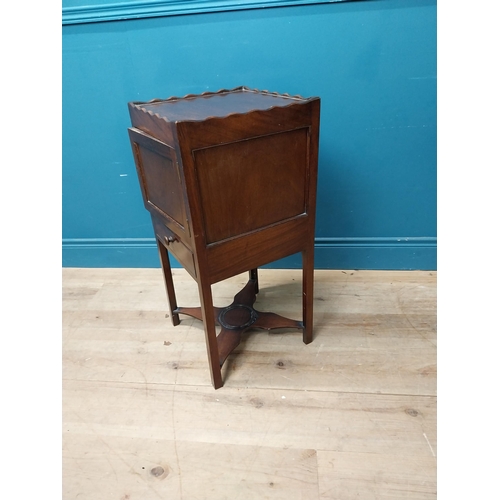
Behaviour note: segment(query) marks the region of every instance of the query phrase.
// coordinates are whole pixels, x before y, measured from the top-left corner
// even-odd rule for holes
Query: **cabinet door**
[[[182,179],[174,149],[136,129],[131,128],[129,133],[145,206],[153,215],[160,216],[175,234],[183,233],[190,233],[186,213],[185,198]]]

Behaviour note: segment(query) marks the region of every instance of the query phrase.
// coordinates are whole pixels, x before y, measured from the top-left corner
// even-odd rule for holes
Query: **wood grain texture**
[[[180,325],[173,328],[167,307],[161,269],[63,269],[63,499],[151,499],[317,499],[436,498],[436,272],[315,271],[315,342],[305,346],[300,332],[250,331],[243,335],[242,344],[227,359],[223,372],[224,388],[214,392],[207,374],[204,328],[199,321],[182,316]],[[259,272],[259,293],[254,307],[292,317],[301,309],[301,271],[263,270]],[[198,286],[185,270],[173,269],[178,302],[190,306],[199,306]],[[226,306],[249,278],[247,273],[213,285],[214,306]]]

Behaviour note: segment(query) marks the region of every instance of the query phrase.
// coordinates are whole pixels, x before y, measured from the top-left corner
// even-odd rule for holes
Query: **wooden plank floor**
[[[215,392],[210,383],[202,323],[183,315],[179,326],[173,328],[171,323],[160,269],[64,269],[63,279],[63,500],[107,500],[340,499],[436,499],[436,272],[322,271],[315,272],[315,326],[313,343],[305,346],[300,330],[250,331],[223,367],[224,387]],[[301,271],[261,270],[256,309],[301,319]],[[182,270],[173,270],[179,305],[198,306],[197,284]],[[248,279],[244,274],[213,286],[215,306],[226,306]]]

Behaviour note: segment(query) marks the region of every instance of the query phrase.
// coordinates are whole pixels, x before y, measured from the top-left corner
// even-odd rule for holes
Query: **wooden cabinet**
[[[248,328],[302,328],[304,343],[312,341],[314,242],[320,100],[239,87],[234,89],[139,103],[128,103],[132,126],[129,133],[145,205],[151,214],[158,245],[174,325],[179,324],[179,314],[188,314],[204,321],[210,370],[214,387],[222,387],[221,366]],[[274,314],[256,311],[253,306],[258,288],[258,267],[298,252],[302,252],[303,272],[303,322],[294,321]],[[201,308],[177,307],[168,255],[170,251],[198,284]],[[213,307],[211,285],[247,270],[250,274],[248,283],[231,305],[222,309]],[[216,324],[222,328],[217,336]]]

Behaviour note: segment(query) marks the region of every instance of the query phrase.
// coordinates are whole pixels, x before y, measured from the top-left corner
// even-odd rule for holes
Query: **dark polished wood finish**
[[[129,132],[145,206],[150,213],[157,240],[173,324],[179,324],[179,314],[188,314],[204,322],[209,363],[214,388],[222,387],[221,366],[232,350],[239,344],[242,333],[251,328],[302,328],[304,343],[312,342],[313,301],[314,238],[320,103],[319,98],[305,98],[239,87],[231,90],[129,104],[132,127]],[[303,273],[303,322],[252,309],[258,291],[258,267],[298,252],[302,253]],[[186,308],[177,306],[169,259],[169,251],[198,283],[201,308]],[[249,282],[228,308],[213,308],[211,285],[245,271],[249,271]],[[222,327],[216,335],[216,324]]]

